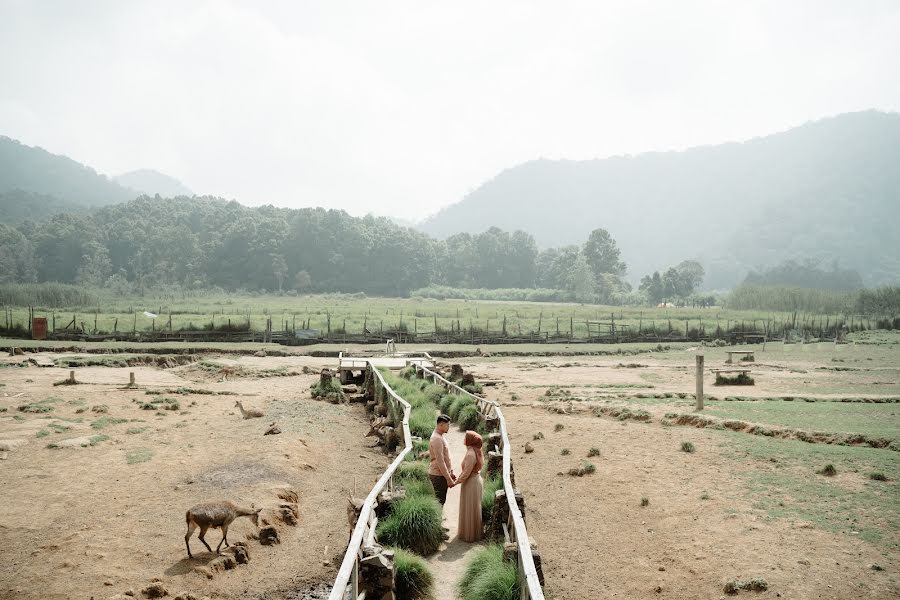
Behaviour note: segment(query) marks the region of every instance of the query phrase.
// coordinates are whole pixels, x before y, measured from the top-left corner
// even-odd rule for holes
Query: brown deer
[[[223,536],[215,552],[218,553],[223,543],[228,547],[227,532],[230,525],[237,517],[245,516],[250,518],[254,525],[258,527],[258,517],[261,509],[256,509],[251,505],[250,509],[242,508],[229,501],[220,501],[199,504],[188,510],[186,516],[187,532],[185,536],[185,541],[189,558],[193,558],[189,544],[189,540],[195,530],[200,529],[198,537],[208,550],[212,552],[204,537],[209,528],[221,528]]]
[[[244,419],[247,419],[259,417],[264,417],[264,412],[260,409],[252,407],[245,409],[242,404],[243,403],[239,400],[235,402],[235,406],[239,408],[242,415]]]

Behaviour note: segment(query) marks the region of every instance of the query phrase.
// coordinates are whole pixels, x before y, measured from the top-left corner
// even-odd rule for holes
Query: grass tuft
[[[423,600],[433,597],[434,578],[427,562],[421,557],[400,548],[391,548],[394,552],[394,567],[397,597],[412,600]]]
[[[684,452],[688,453],[692,453],[695,452],[695,447],[693,443],[688,441],[684,442],[682,442],[681,445],[680,449]]]
[[[442,515],[441,506],[434,497],[423,496],[410,496],[398,501],[392,505],[390,514],[378,524],[377,533],[379,541],[387,545],[397,546],[424,556],[429,556],[438,550],[443,539],[443,530],[441,525]]]
[[[516,567],[513,563],[503,561],[503,548],[498,545],[491,545],[478,550],[469,564],[459,586],[459,596],[464,600],[513,600],[520,597]]]

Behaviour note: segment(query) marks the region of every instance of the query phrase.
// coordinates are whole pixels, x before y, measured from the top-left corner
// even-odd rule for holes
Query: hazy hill
[[[177,179],[151,169],[141,169],[117,176],[113,179],[121,185],[149,196],[159,195],[163,197],[194,196],[193,192]]]
[[[18,223],[28,219],[40,221],[52,215],[65,212],[81,212],[88,208],[128,202],[143,194],[169,196],[194,194],[177,180],[154,171],[136,171],[121,176],[119,182],[112,180],[88,167],[65,156],[53,154],[41,148],[28,146],[8,137],[0,136],[0,223]]]
[[[706,287],[726,287],[741,281],[749,269],[763,267],[789,259],[816,258],[859,270],[867,284],[900,282],[900,235],[896,235],[900,204],[900,114],[865,111],[812,122],[790,130],[744,142],[694,148],[683,152],[654,153],[587,161],[532,161],[507,170],[420,225],[422,231],[441,237],[464,231],[477,232],[493,226],[529,231],[542,247],[576,243],[597,227],[607,228],[620,245],[633,282],[647,273],[693,257],[700,260],[707,269]]]

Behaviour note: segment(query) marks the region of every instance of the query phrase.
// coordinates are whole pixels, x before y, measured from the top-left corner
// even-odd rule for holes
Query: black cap
[[[445,414],[442,414],[437,417],[437,423],[447,423],[451,422],[451,418]]]

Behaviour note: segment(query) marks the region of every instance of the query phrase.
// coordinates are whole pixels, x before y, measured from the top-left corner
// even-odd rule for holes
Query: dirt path
[[[444,509],[445,526],[449,528],[449,542],[442,545],[442,549],[429,560],[435,579],[435,600],[453,600],[457,598],[456,589],[458,583],[463,574],[472,554],[477,550],[479,544],[463,542],[457,538],[457,530],[458,524],[460,487],[454,487],[448,490],[447,500]],[[450,448],[452,463],[455,473],[459,472],[462,459],[465,455],[464,432],[453,430],[445,434]]]

